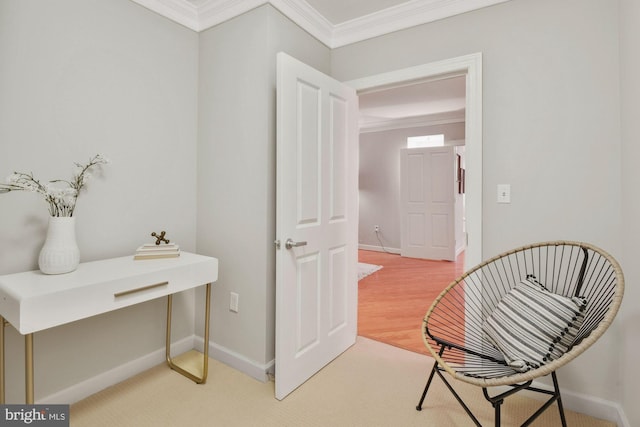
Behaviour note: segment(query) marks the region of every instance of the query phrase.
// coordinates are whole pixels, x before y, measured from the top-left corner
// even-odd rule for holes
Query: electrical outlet
[[[235,293],[236,292],[231,292],[230,295],[230,305],[229,307],[230,311],[237,313],[238,312],[239,298],[239,294]]]
[[[511,203],[511,188],[509,184],[498,184],[497,187],[497,203]]]
[[[378,225],[374,225],[374,232],[376,232],[376,233],[380,231],[380,226]]]

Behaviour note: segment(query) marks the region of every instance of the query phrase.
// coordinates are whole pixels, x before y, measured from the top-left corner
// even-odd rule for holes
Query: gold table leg
[[[34,369],[33,346],[33,334],[31,333],[26,335],[25,336],[25,382],[26,404],[34,404]]]
[[[34,404],[34,369],[33,346],[33,333],[25,335],[25,404]],[[5,327],[9,323],[0,315],[0,404],[5,404]]]
[[[5,319],[0,315],[0,404],[5,404],[5,344],[4,346],[5,340],[4,334],[5,326]]]
[[[166,360],[169,367],[179,373],[199,384],[204,384],[206,381],[208,373],[209,332],[210,314],[211,282],[206,285],[205,319],[204,344],[204,350],[202,370],[201,375],[198,376],[175,364],[171,357],[170,351],[171,343],[171,324],[172,302],[172,295],[168,295],[167,304],[166,346]]]

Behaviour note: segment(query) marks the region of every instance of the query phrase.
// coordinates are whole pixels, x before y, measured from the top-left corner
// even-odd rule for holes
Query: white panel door
[[[282,399],[355,342],[357,330],[357,272],[358,140],[357,117],[358,101],[354,90],[283,53],[279,53],[277,59],[277,205],[276,232],[279,243],[276,260],[276,398]]]
[[[435,148],[414,148],[401,150],[401,255],[407,257],[455,261],[455,165],[454,147],[439,147]]]

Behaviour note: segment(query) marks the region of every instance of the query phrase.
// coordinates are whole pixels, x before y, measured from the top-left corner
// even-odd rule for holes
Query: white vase
[[[48,227],[45,243],[40,252],[38,262],[40,270],[46,274],[58,274],[67,273],[75,270],[79,264],[80,258],[79,249],[77,245],[75,231],[75,217],[50,217]]]

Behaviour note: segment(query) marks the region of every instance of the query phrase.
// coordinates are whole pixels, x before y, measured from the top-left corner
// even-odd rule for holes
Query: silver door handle
[[[290,238],[286,240],[285,245],[286,249],[290,249],[294,247],[298,247],[307,245],[307,242],[305,241],[295,242],[291,239]]]

